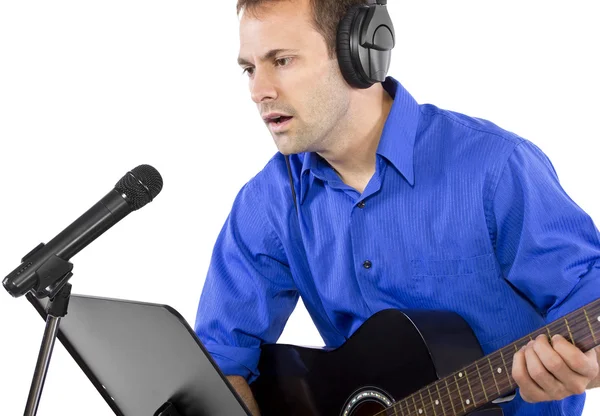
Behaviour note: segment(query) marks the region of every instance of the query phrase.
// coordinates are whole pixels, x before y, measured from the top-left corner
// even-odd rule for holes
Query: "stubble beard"
[[[300,118],[294,118],[292,127],[283,133],[271,133],[279,151],[283,154],[295,154],[309,152],[320,152],[325,150],[337,140],[335,132],[343,129],[344,117],[348,113],[349,103],[345,90],[347,86],[337,68],[333,66],[326,79],[322,82],[320,87],[315,88],[314,93],[308,101],[314,104],[309,110],[305,119],[312,121],[309,125]],[[337,65],[337,61],[331,64]]]

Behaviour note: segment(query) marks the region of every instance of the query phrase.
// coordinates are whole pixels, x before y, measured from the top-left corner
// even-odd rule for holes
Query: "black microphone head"
[[[149,165],[140,165],[130,171],[118,181],[114,189],[121,194],[130,206],[132,210],[137,210],[153,200],[160,192],[163,185],[163,181],[159,172],[153,167]]]

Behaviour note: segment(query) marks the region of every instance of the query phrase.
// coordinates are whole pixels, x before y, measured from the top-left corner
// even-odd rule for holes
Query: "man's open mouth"
[[[269,123],[280,124],[292,118],[292,116],[277,116],[279,117],[274,117],[269,119]]]

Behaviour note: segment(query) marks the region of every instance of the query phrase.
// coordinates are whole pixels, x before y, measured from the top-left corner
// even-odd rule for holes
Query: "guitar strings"
[[[435,394],[439,399],[442,406],[442,411],[446,414],[445,410],[447,409],[455,412],[455,408],[459,407],[459,411],[475,410],[479,406],[490,402],[486,401],[478,405],[474,396],[483,394],[483,388],[480,388],[478,383],[471,387],[472,394],[466,395],[466,397],[473,399],[473,403],[466,406],[461,402],[460,406],[455,406],[454,405],[458,398],[455,393],[462,397],[462,393],[458,384],[457,380],[450,380],[449,385],[442,388],[443,394]],[[405,398],[399,401],[394,405],[384,410],[386,415],[389,410],[393,410],[399,406],[403,416],[404,414],[403,406],[410,412],[412,412],[411,408],[414,407],[416,411],[415,403],[409,403],[411,398],[413,398],[418,395],[421,396],[415,400],[417,400],[423,404],[422,410],[426,412],[433,409],[434,414],[437,414],[436,409],[440,409],[437,404],[435,406],[431,400],[429,388],[446,380],[450,377],[446,377],[431,384],[417,391]],[[499,382],[502,384],[502,389],[507,388],[509,385],[512,391],[512,384],[517,384],[512,381],[507,381],[506,379]],[[473,371],[475,364],[471,364],[463,369],[466,373],[471,366]],[[425,393],[425,398],[430,398],[429,400],[422,400],[423,393]],[[448,408],[448,404],[453,405],[452,409]],[[450,394],[445,394],[448,389],[450,390]],[[375,416],[383,414],[378,412]],[[451,400],[453,396],[456,400]],[[591,337],[587,336],[588,340]],[[581,330],[576,333],[582,332]],[[500,362],[495,364],[501,364]]]
[[[458,400],[457,393],[462,398],[463,395],[457,380],[450,380],[449,385],[442,387],[443,394],[435,394],[435,396],[439,398],[443,408],[444,413],[445,415],[445,409],[452,410],[454,413],[456,407],[460,408],[463,407],[464,409],[474,407],[473,409],[469,409],[469,411],[473,410],[482,404],[479,404],[478,406],[475,396],[483,394],[484,389],[480,387],[480,383],[476,383],[473,386],[469,381],[468,386],[472,387],[469,391],[473,394],[464,395],[473,400],[473,404],[469,404],[465,407],[462,401],[458,407],[453,404]],[[403,405],[412,413],[411,407],[415,407],[415,403],[410,403],[410,398],[414,399],[417,395],[421,396],[414,401],[418,401],[424,405],[421,409],[427,411],[431,409],[435,412],[439,405],[434,405],[431,400],[429,388],[444,381],[448,381],[449,376],[428,385],[405,398],[399,401],[393,406],[386,409],[386,411],[395,407],[400,406],[400,409],[404,415]],[[516,388],[516,384],[510,376],[510,379],[506,378],[500,380],[498,387],[499,389],[502,384],[502,390],[510,386],[509,391],[513,389],[514,384]],[[466,374],[470,370],[468,369],[475,370],[475,363],[474,363],[462,369]],[[495,364],[503,366],[503,363],[500,363],[498,359]],[[424,392],[425,400],[420,400]],[[447,408],[449,403],[453,408],[451,409]],[[460,370],[452,374],[455,375],[462,370]],[[580,335],[581,330],[575,332]],[[483,404],[489,403],[489,400],[482,403]],[[449,390],[451,390],[449,394],[445,394]],[[509,361],[512,363],[512,356]],[[451,400],[453,396],[456,400]],[[477,364],[481,359],[476,361]],[[589,341],[589,336],[586,337]],[[509,348],[509,346],[503,348]]]
[[[552,335],[563,332],[557,327],[563,327],[565,319],[571,319],[571,326],[576,329],[569,331],[575,341],[586,344],[591,341],[594,345],[598,344],[592,325],[593,321],[589,321],[587,315],[597,316],[600,312],[600,302],[596,301],[589,304],[585,307],[571,313],[564,317],[560,318],[524,337],[481,358],[461,369],[420,389],[373,416],[388,415],[389,410],[400,410],[404,416],[403,408],[395,409],[404,404],[409,412],[412,412],[411,407],[418,411],[415,405],[417,400],[424,405],[420,408],[425,412],[431,410],[437,415],[436,409],[441,409],[446,416],[447,404],[451,404],[453,413],[455,408],[452,398],[455,391],[462,399],[462,394],[456,375],[461,372],[468,374],[470,369],[471,374],[482,368],[487,368],[483,364],[480,368],[478,364],[485,362],[493,368],[505,368],[507,372],[499,383],[492,370],[486,377],[475,377],[481,381],[473,385],[466,380],[470,394],[466,396],[474,401],[468,407],[475,407],[469,411],[488,403],[488,401],[478,405],[475,396],[484,394],[488,390],[480,386],[482,382],[489,382],[493,379],[497,389],[511,391],[516,384],[512,378],[512,368],[513,356],[515,352],[532,339],[540,334],[547,334],[548,330]],[[580,314],[579,310],[585,310],[587,325],[582,325],[583,319],[578,320],[574,319]],[[438,384],[446,383],[453,375],[455,379],[442,387],[443,394],[439,394]],[[440,405],[434,405],[430,396],[434,396],[440,400]],[[432,394],[428,389],[434,386],[436,387],[436,395]],[[505,352],[509,357],[506,363],[501,359]],[[466,411],[464,404],[461,400],[459,411]],[[425,398],[430,397],[428,402],[421,399],[425,392]],[[488,357],[492,355],[496,356],[492,360]],[[418,416],[424,416],[428,413],[422,413]],[[408,403],[412,399],[415,404]],[[570,336],[564,336],[569,341]],[[511,369],[506,368],[510,364]],[[455,387],[454,391],[449,387]],[[516,345],[517,349],[513,352]],[[492,374],[491,379],[488,375]],[[421,397],[416,398],[417,394]]]

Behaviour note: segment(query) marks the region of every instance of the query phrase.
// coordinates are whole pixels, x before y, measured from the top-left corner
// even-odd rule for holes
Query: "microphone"
[[[6,290],[14,297],[19,297],[31,291],[37,298],[52,297],[59,291],[72,275],[71,271],[73,266],[68,260],[107,230],[131,212],[137,210],[153,200],[161,191],[163,184],[162,177],[156,169],[149,165],[140,165],[128,172],[118,181],[113,189],[97,203],[54,238],[46,246],[42,243],[24,257],[20,266],[4,278],[2,283]]]

